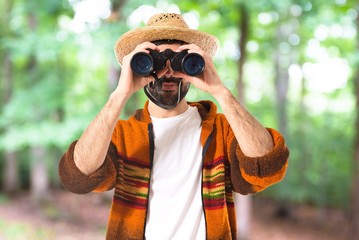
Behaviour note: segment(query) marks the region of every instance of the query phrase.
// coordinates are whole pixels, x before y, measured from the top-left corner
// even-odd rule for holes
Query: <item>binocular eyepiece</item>
[[[205,62],[202,56],[196,53],[188,53],[188,49],[180,52],[175,52],[170,49],[167,49],[162,52],[155,51],[149,48],[150,53],[140,52],[136,53],[131,59],[130,66],[134,74],[141,76],[147,76],[157,71],[164,69],[166,65],[167,60],[170,60],[171,68],[175,71],[180,71],[190,76],[197,76],[201,74],[204,70],[205,66]]]

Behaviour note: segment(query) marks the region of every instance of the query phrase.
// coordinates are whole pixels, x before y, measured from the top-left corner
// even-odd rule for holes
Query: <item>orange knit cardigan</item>
[[[104,163],[98,170],[89,176],[84,175],[75,165],[73,157],[75,142],[71,144],[68,150],[61,159],[59,166],[59,174],[65,188],[72,192],[81,194],[93,191],[105,191],[115,188],[109,219],[106,239],[144,239],[150,184],[152,161],[155,148],[151,120],[147,107],[148,101],[143,109],[137,110],[135,114],[127,120],[119,120],[114,130],[111,143]],[[275,183],[279,182],[285,175],[289,153],[282,136],[273,129],[267,129],[273,138],[274,146],[271,152],[261,157],[251,158],[243,154],[224,115],[217,112],[216,106],[209,100],[189,104],[198,108],[202,121],[201,143],[203,147],[202,172],[202,199],[206,225],[206,233],[207,239],[236,239],[236,223],[232,192],[233,191],[243,194],[250,194],[258,192]]]

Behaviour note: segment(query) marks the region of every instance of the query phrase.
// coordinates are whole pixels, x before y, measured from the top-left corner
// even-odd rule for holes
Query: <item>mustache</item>
[[[183,78],[168,77],[164,76],[160,78],[159,77],[158,81],[163,82],[170,82],[177,83],[177,84],[181,82],[183,79]]]
[[[156,79],[156,81],[153,81],[148,84],[149,88],[153,89],[158,88],[156,87],[162,88],[162,84],[163,82],[174,83],[179,85],[182,82],[183,78],[169,77],[163,76],[160,78]]]

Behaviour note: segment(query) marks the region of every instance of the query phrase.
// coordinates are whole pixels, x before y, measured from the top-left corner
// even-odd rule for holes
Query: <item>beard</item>
[[[191,83],[182,83],[182,78],[166,77],[165,76],[160,78],[153,83],[146,85],[144,89],[146,94],[150,100],[160,107],[168,110],[172,109],[177,106],[180,101],[184,98],[188,91]]]
[[[174,91],[163,91],[162,94],[159,94],[159,102],[166,106],[172,106],[177,104],[178,102],[178,94],[173,92]]]

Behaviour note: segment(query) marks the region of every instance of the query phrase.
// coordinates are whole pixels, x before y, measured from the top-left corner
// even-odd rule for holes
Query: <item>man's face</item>
[[[159,79],[153,83],[146,87],[146,89],[153,99],[151,99],[152,101],[156,100],[158,102],[156,104],[165,109],[171,109],[175,107],[179,103],[189,90],[190,82],[185,82],[182,80],[188,76],[181,72],[174,72],[170,65],[170,60],[168,60],[165,68],[161,70],[156,73]],[[176,51],[180,45],[178,44],[164,44],[158,46],[160,52],[165,51],[163,50],[170,49]]]

